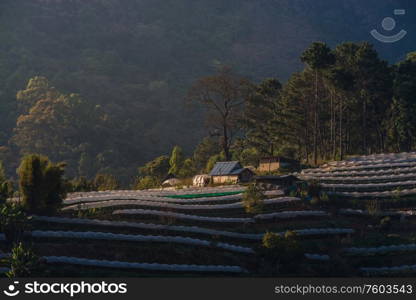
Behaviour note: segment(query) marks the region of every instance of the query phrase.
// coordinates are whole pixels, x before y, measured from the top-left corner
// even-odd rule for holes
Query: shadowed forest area
[[[18,1],[4,0],[0,4],[0,160],[4,162],[8,175],[14,177],[22,155],[37,153],[48,156],[52,161],[67,163],[66,174],[69,178],[82,177],[93,178],[98,174],[112,174],[125,186],[136,183],[135,177],[156,177],[144,167],[138,173],[138,167],[157,162],[166,163],[175,145],[180,146],[182,177],[202,172],[221,159],[235,159],[254,166],[261,156],[280,155],[301,159],[306,165],[351,154],[366,154],[383,151],[406,151],[414,149],[413,134],[414,55],[405,56],[412,51],[412,37],[408,37],[396,47],[344,42],[369,40],[368,31],[381,20],[380,11],[388,15],[398,5],[397,1],[339,1],[244,1],[160,1],[132,0],[122,1]],[[217,89],[222,79],[233,91],[232,107],[226,119],[206,96],[206,92],[216,93],[215,100],[223,104],[224,92]],[[408,8],[415,6],[408,1],[399,1]],[[403,21],[409,31],[413,25]],[[327,42],[312,46],[315,41]]]

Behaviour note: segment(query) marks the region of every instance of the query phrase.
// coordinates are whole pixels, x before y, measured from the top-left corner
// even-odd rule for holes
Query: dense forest
[[[390,151],[407,151],[415,148],[415,127],[416,61],[412,46],[415,40],[410,37],[395,46],[344,42],[369,40],[369,31],[385,17],[378,14],[382,10],[387,16],[400,3],[406,10],[416,6],[412,1],[358,1],[260,0],[205,1],[111,0],[36,0],[30,1],[2,0],[0,4],[0,159],[4,163],[10,176],[14,176],[22,155],[33,153],[45,154],[53,161],[66,161],[66,176],[91,178],[100,173],[114,174],[124,185],[130,184],[134,175],[150,180],[159,179],[169,172],[181,177],[204,171],[217,160],[238,159],[247,164],[255,164],[260,156],[280,154],[300,159],[305,163],[313,164],[326,159],[339,159],[346,155]],[[401,24],[411,31],[413,25],[406,22],[407,15]],[[377,14],[373,12],[374,5],[378,5]],[[327,43],[311,43],[321,39]]]

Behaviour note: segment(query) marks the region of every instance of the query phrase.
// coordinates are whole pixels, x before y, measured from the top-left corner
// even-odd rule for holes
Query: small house
[[[253,176],[255,175],[254,172],[247,168],[245,168],[237,161],[231,161],[227,162],[217,162],[209,174],[211,178],[213,183],[221,184],[222,183],[233,183],[246,182],[250,181]]]
[[[298,167],[300,162],[296,160],[283,157],[266,157],[268,158],[264,158],[260,159],[259,165],[257,169],[260,172],[272,172],[277,171],[280,169],[285,168]]]

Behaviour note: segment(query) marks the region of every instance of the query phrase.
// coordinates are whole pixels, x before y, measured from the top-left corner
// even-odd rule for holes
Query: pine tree
[[[256,91],[248,100],[245,106],[243,120],[243,125],[246,130],[246,140],[249,145],[256,148],[261,154],[272,156],[274,153],[280,140],[282,134],[280,129],[282,124],[281,120],[280,93],[282,85],[277,79],[271,78],[265,80],[256,87]]]
[[[314,113],[313,142],[313,151],[314,163],[316,166],[318,157],[318,141],[319,119],[318,121],[320,103],[319,102],[319,86],[320,74],[323,69],[327,68],[334,63],[335,59],[333,54],[331,50],[325,43],[319,42],[315,42],[302,54],[301,58],[302,62],[306,63],[315,73],[315,100],[313,108]]]
[[[171,156],[169,162],[170,166],[169,173],[173,175],[178,176],[181,169],[183,165],[184,161],[183,153],[181,148],[179,146],[175,146],[172,151]]]

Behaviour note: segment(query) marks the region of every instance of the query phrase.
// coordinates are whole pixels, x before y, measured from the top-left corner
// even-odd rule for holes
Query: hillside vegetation
[[[407,1],[344,1],[270,0],[254,1],[242,0],[222,1],[108,0],[79,1],[38,0],[30,1],[3,0],[0,5],[0,160],[6,161],[9,174],[14,175],[21,154],[36,152],[47,155],[55,160],[64,160],[69,163],[68,174],[72,176],[92,176],[99,172],[109,172],[122,176],[123,182],[129,182],[129,177],[135,174],[138,166],[160,154],[167,154],[174,145],[181,145],[188,154],[202,136],[207,135],[202,116],[203,108],[190,109],[184,102],[187,91],[197,78],[215,73],[220,65],[231,65],[236,72],[256,83],[266,77],[276,77],[283,81],[302,66],[299,57],[306,47],[315,40],[326,40],[331,46],[346,40],[365,40],[369,38],[368,30],[382,19],[380,11],[388,15],[399,3],[409,10],[414,4]],[[18,91],[30,89],[30,79],[36,76],[46,77],[48,81],[38,82],[44,88],[53,86],[60,95],[36,105],[31,116],[26,116],[27,110],[40,99],[32,95],[32,102],[25,106],[20,105]],[[409,37],[395,49],[377,46],[382,56],[392,61],[402,59],[411,49],[412,41]],[[49,123],[41,126],[54,131],[46,141],[39,141],[33,134],[40,128],[20,129],[29,123],[32,117],[48,119]],[[54,117],[41,115],[52,100]],[[55,121],[63,124],[56,126]]]

